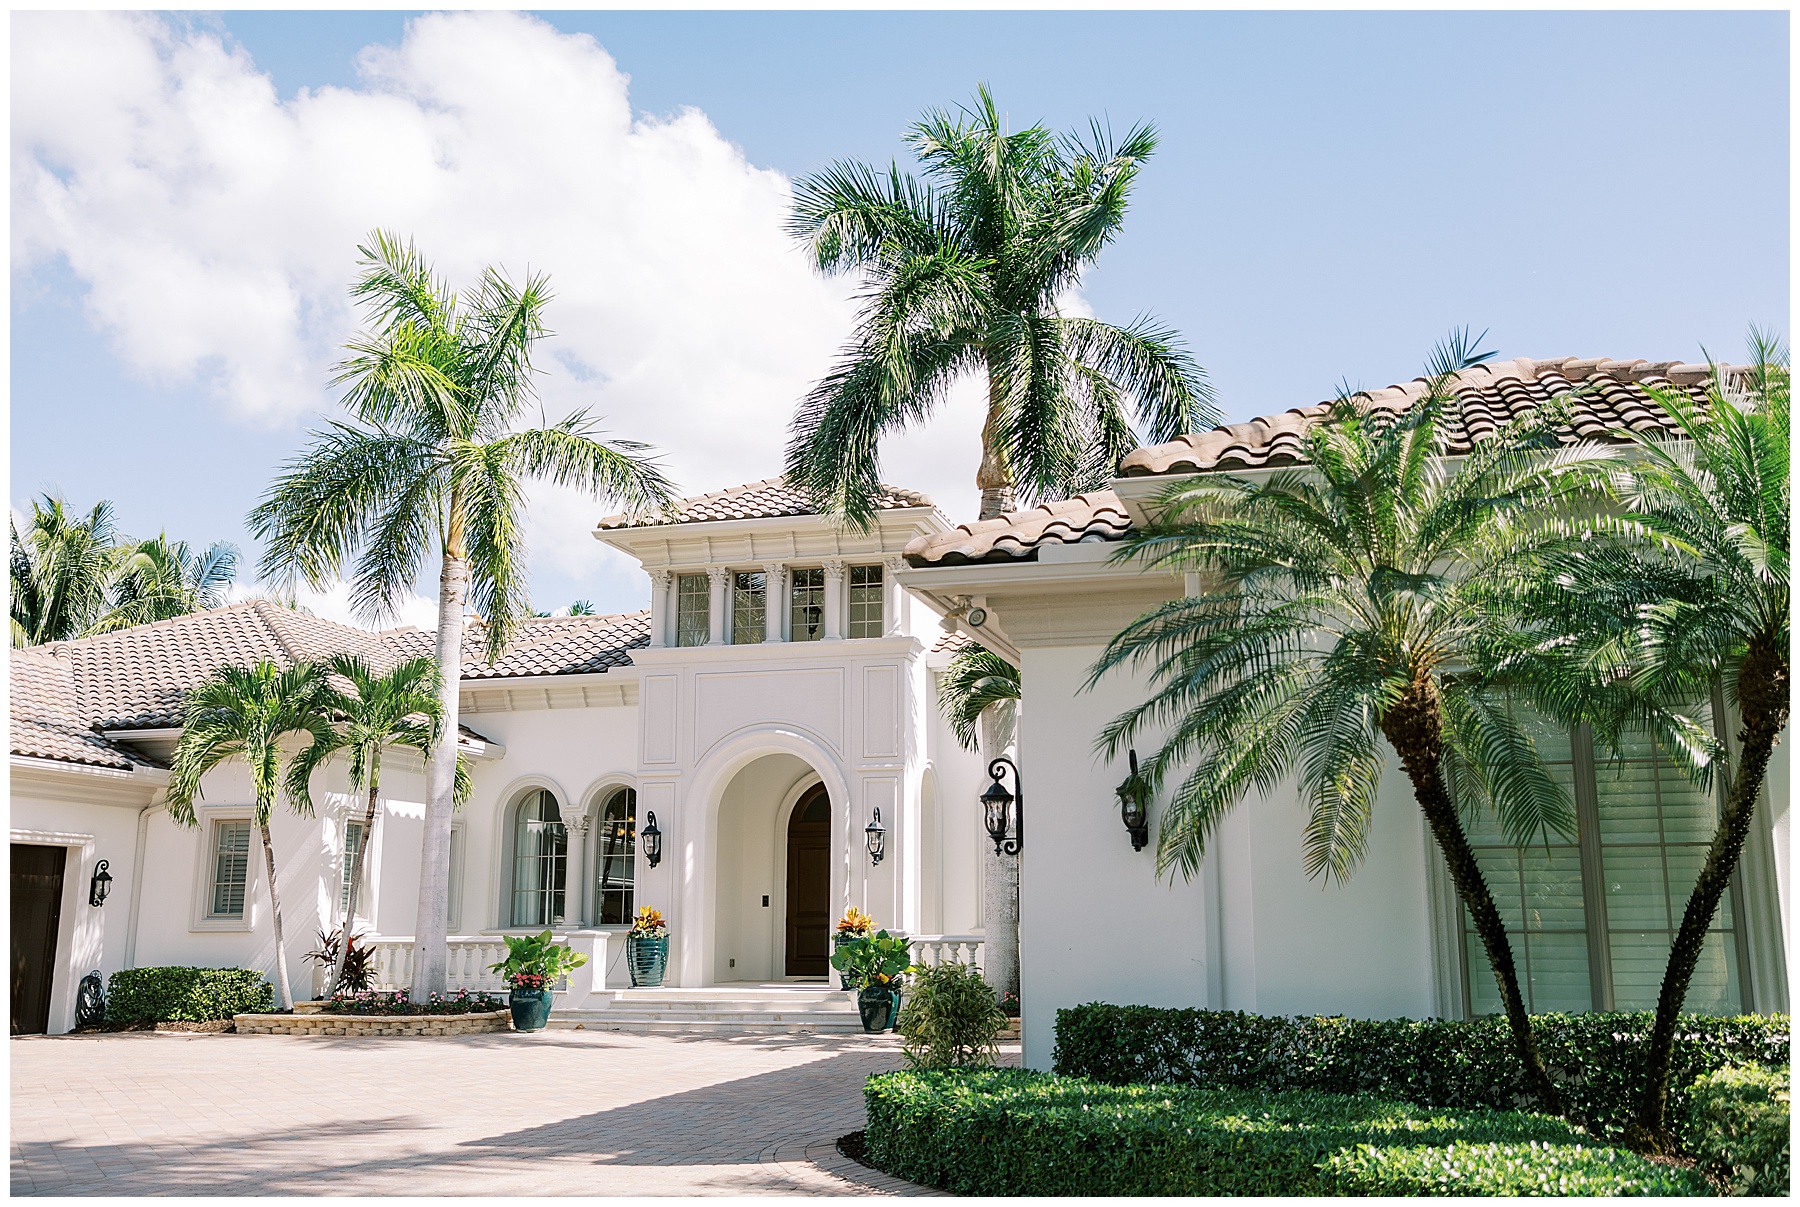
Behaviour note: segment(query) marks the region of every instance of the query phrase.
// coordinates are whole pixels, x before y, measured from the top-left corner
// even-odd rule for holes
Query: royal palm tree
[[[1266,792],[1292,773],[1309,809],[1303,862],[1309,875],[1343,880],[1363,860],[1387,741],[1394,749],[1492,966],[1520,1059],[1542,1108],[1560,1112],[1560,1102],[1532,1033],[1505,928],[1457,812],[1491,808],[1514,844],[1575,832],[1574,809],[1502,699],[1448,673],[1467,660],[1487,627],[1508,622],[1486,606],[1487,586],[1509,574],[1509,563],[1612,455],[1604,446],[1555,447],[1553,409],[1515,422],[1453,465],[1445,455],[1445,425],[1455,409],[1457,373],[1489,357],[1459,332],[1435,352],[1422,398],[1403,413],[1375,410],[1343,396],[1306,435],[1307,465],[1256,480],[1211,474],[1175,482],[1158,498],[1159,521],[1129,535],[1116,557],[1163,571],[1201,573],[1203,590],[1150,611],[1115,636],[1091,672],[1090,686],[1117,667],[1147,669],[1152,694],[1106,727],[1098,746],[1111,759],[1142,734],[1164,734],[1142,771],[1153,790],[1174,784],[1159,827],[1158,871],[1196,872],[1215,826],[1253,785]]]
[[[321,705],[325,677],[318,666],[303,662],[286,671],[265,660],[249,669],[225,665],[189,695],[185,705],[182,731],[173,756],[167,797],[169,813],[180,825],[198,825],[193,802],[201,796],[202,777],[225,761],[242,758],[248,766],[256,798],[254,819],[260,834],[268,880],[276,962],[276,1009],[291,1009],[281,902],[269,821],[282,786],[283,739],[292,734],[306,732],[315,744],[330,739],[328,716]],[[311,815],[310,800],[290,797],[290,806],[303,815]]]
[[[786,473],[825,512],[866,528],[878,489],[880,436],[926,421],[958,377],[985,375],[987,401],[979,476],[982,519],[1012,509],[1016,489],[1055,498],[1105,483],[1130,448],[1210,426],[1217,418],[1210,386],[1176,334],[1147,316],[1125,327],[1062,313],[1059,303],[1120,229],[1136,172],[1157,144],[1153,127],[1140,124],[1118,143],[1096,122],[1086,136],[1057,136],[1039,124],[1010,134],[985,85],[972,108],[927,114],[905,135],[925,178],[845,160],[798,182],[789,227],[825,275],[860,270],[866,282],[858,328],[835,366],[804,399],[794,420]]]
[[[1645,730],[1704,787],[1723,777],[1720,819],[1671,948],[1645,1059],[1644,1092],[1627,1141],[1650,1151],[1669,1151],[1668,1092],[1677,1019],[1708,933],[1747,839],[1773,748],[1789,720],[1789,515],[1789,359],[1781,341],[1752,329],[1750,365],[1731,371],[1715,368],[1699,404],[1677,388],[1645,385],[1645,390],[1676,422],[1676,431],[1620,431],[1632,453],[1613,475],[1617,509],[1572,526],[1574,539],[1549,551],[1528,603],[1534,624],[1510,659],[1513,676],[1533,686],[1538,704],[1565,719],[1592,723],[1598,743],[1616,745],[1627,726]],[[1741,720],[1734,769],[1708,733],[1683,708],[1706,701],[1721,681]]]
[[[975,751],[979,745],[981,718],[993,705],[1021,699],[1021,682],[1018,668],[979,644],[971,644],[956,654],[939,678],[937,696],[939,709],[960,745],[966,750]]]
[[[184,541],[170,542],[164,534],[116,550],[117,565],[111,586],[109,607],[93,626],[91,632],[106,632],[222,606],[236,573],[238,549],[229,542],[217,542],[197,553]]]
[[[47,494],[32,502],[32,514],[22,537],[15,523],[11,525],[10,601],[11,645],[19,647],[75,638],[89,631],[106,607],[107,591],[117,567],[116,540],[112,504],[102,499],[84,516],[73,516],[62,499]]]
[[[331,422],[284,470],[249,517],[250,530],[265,542],[262,573],[273,580],[303,579],[317,588],[339,575],[354,552],[353,601],[368,617],[391,615],[432,552],[439,561],[436,660],[441,674],[439,735],[429,763],[412,994],[416,1002],[445,987],[449,859],[465,605],[484,616],[487,657],[503,652],[521,617],[529,616],[522,530],[526,479],[571,485],[628,508],[667,505],[674,493],[641,443],[599,440],[585,409],[549,427],[514,430],[534,394],[532,351],[544,335],[543,312],[550,297],[545,277],[532,274],[520,288],[491,267],[468,298],[452,294],[411,244],[379,231],[360,251],[364,271],[352,291],[372,325],[351,341],[335,380],[348,387],[343,402],[353,422]]]
[[[366,803],[355,849],[349,852],[350,872],[342,935],[328,981],[328,992],[335,992],[343,976],[365,872],[364,858],[378,814],[383,751],[391,747],[411,748],[423,758],[432,753],[442,712],[437,664],[427,656],[407,660],[381,675],[360,657],[340,653],[327,664],[328,672],[348,682],[349,691],[339,691],[328,679],[319,703],[334,721],[328,737],[312,743],[291,761],[286,785],[290,797],[311,809],[310,784],[314,771],[339,754],[348,753],[351,791],[366,791]],[[458,757],[456,795],[459,803],[467,799],[470,782],[465,761]]]

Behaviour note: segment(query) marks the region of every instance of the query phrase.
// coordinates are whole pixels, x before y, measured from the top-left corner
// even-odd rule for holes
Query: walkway
[[[861,1086],[866,1075],[903,1064],[894,1037],[552,1031],[443,1038],[345,1038],[159,1033],[12,1039],[12,1190],[15,1195],[643,1195],[862,1194],[917,1190],[839,1159],[828,1141],[863,1125]]]

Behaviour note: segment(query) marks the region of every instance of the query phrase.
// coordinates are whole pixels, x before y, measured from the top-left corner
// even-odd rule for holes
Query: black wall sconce
[[[96,865],[90,884],[90,905],[96,907],[102,906],[109,895],[113,878],[108,871],[109,861],[102,858]]]
[[[1134,851],[1140,851],[1148,844],[1148,808],[1149,786],[1139,773],[1135,750],[1129,750],[1130,775],[1116,790],[1119,801],[1121,818],[1129,833]]]
[[[639,835],[648,865],[652,868],[657,867],[660,862],[662,851],[662,831],[657,827],[655,811],[648,811],[646,817],[646,823]]]
[[[985,828],[995,843],[996,854],[1017,854],[1022,848],[1022,784],[1017,766],[1008,757],[1000,756],[989,762],[988,773],[993,781],[981,796]],[[1004,769],[1010,768],[1015,790],[1009,791],[1002,782]]]
[[[884,857],[884,848],[885,828],[881,822],[879,807],[872,809],[872,819],[865,829],[867,849],[873,865],[878,865]]]

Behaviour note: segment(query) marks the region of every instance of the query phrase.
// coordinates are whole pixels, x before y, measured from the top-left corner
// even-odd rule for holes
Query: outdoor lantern
[[[90,905],[97,907],[102,906],[110,892],[112,878],[108,871],[109,861],[102,858],[96,865],[90,885]]]
[[[662,834],[656,823],[655,811],[649,811],[646,816],[646,823],[639,833],[639,838],[649,866],[654,868],[660,863]]]
[[[1002,756],[990,761],[988,773],[993,781],[981,797],[985,827],[995,843],[996,854],[1017,854],[1022,847],[1022,785],[1016,765],[1008,758]],[[1016,792],[1008,790],[1002,781],[1004,768],[1011,769]]]
[[[1121,818],[1130,835],[1134,851],[1141,851],[1149,841],[1147,800],[1148,786],[1139,773],[1135,749],[1129,752],[1130,775],[1116,790],[1119,799]]]
[[[872,811],[872,819],[865,830],[867,848],[872,864],[878,865],[884,857],[884,844],[885,828],[881,822],[879,808],[875,807]]]

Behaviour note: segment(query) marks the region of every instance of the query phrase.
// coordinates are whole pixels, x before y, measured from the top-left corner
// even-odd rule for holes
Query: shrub
[[[111,975],[108,988],[108,1018],[117,1023],[188,1021],[193,1022],[227,1019],[235,1014],[268,1011],[273,1005],[273,987],[258,971],[234,968],[153,967],[121,970]]]
[[[918,970],[912,991],[902,1008],[895,1028],[904,1041],[903,1050],[913,1067],[938,1068],[991,1065],[996,1053],[995,1040],[1007,1021],[978,967],[971,964],[948,962]]]
[[[1790,1092],[1787,1071],[1751,1066],[1724,1067],[1700,1077],[1689,1086],[1685,1138],[1703,1168],[1720,1184],[1739,1194],[1787,1197],[1790,1184]]]
[[[381,992],[365,990],[336,994],[326,1000],[324,1012],[338,1014],[375,1015],[429,1015],[462,1014],[505,1010],[509,1008],[507,997],[484,992],[471,992],[465,989],[451,994],[430,993],[427,1003],[420,1005],[410,1003],[407,990]]]
[[[1668,1196],[1705,1194],[1703,1183],[1689,1170],[1651,1163],[1623,1149],[1574,1145],[1478,1143],[1458,1141],[1439,1147],[1410,1146],[1381,1148],[1367,1144],[1331,1155],[1320,1169],[1322,1188],[1331,1194],[1364,1196]]]
[[[898,1176],[966,1195],[1307,1195],[1372,1184],[1380,1176],[1397,1185],[1405,1162],[1386,1162],[1375,1175],[1353,1160],[1336,1167],[1331,1159],[1365,1145],[1376,1151],[1454,1151],[1461,1194],[1489,1184],[1526,1185],[1526,1175],[1508,1171],[1520,1153],[1531,1154],[1573,1193],[1681,1194],[1702,1188],[1697,1175],[1654,1165],[1634,1154],[1592,1147],[1581,1130],[1559,1119],[1512,1111],[1433,1112],[1364,1095],[1107,1085],[1021,1070],[973,1070],[953,1072],[904,1071],[873,1076],[865,1084],[867,1156],[872,1163]]]
[[[1054,1067],[1057,1072],[1113,1084],[1162,1083],[1373,1093],[1390,1098],[1453,1109],[1484,1108],[1513,1109],[1534,1106],[1504,1018],[1464,1021],[1263,1016],[1232,1012],[1092,1004],[1058,1011]],[[1584,1121],[1597,1137],[1618,1136],[1633,1116],[1642,1087],[1641,1062],[1654,1016],[1644,1013],[1534,1015],[1534,1030],[1572,1118]],[[1790,1057],[1786,1016],[1725,1018],[1683,1015],[1674,1052],[1670,1117],[1680,1119],[1692,1078],[1734,1062],[1785,1068]]]

